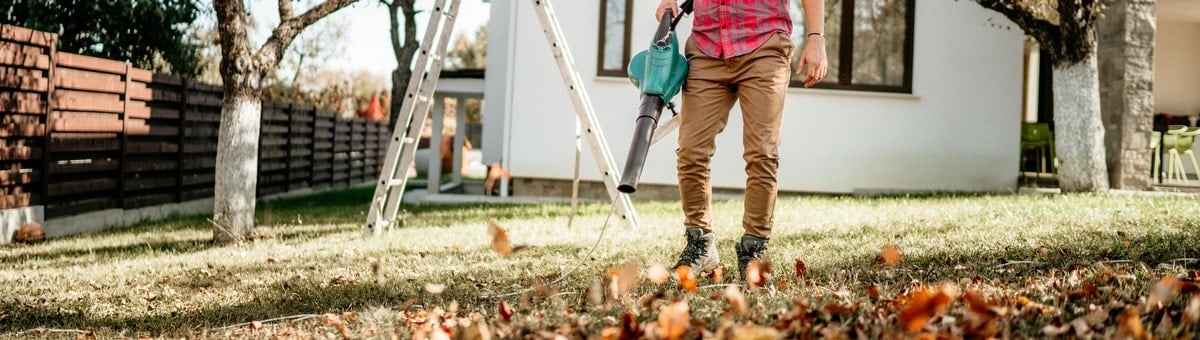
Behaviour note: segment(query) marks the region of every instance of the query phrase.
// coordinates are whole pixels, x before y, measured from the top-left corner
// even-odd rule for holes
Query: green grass
[[[630,292],[598,306],[589,303],[584,291],[605,277],[605,271],[631,261],[669,266],[683,244],[680,210],[676,202],[637,202],[643,226],[635,231],[611,225],[593,254],[586,256],[602,230],[610,208],[600,204],[584,205],[573,227],[567,228],[567,205],[488,206],[478,205],[406,207],[405,226],[380,237],[362,237],[361,228],[372,187],[259,203],[257,241],[234,246],[210,246],[211,231],[204,216],[181,217],[108,232],[57,239],[34,245],[0,246],[0,337],[74,336],[75,330],[94,331],[99,337],[174,336],[263,336],[274,333],[336,334],[335,328],[317,318],[294,322],[270,322],[260,331],[244,327],[213,330],[238,323],[304,314],[343,313],[350,333],[409,336],[420,328],[414,312],[455,306],[459,318],[478,311],[501,334],[542,331],[597,335],[628,311],[648,326],[658,317],[657,307],[675,300],[688,299],[695,330],[717,331],[726,320],[747,321],[811,335],[860,329],[863,335],[905,334],[895,323],[899,306],[888,300],[940,282],[953,282],[962,290],[980,290],[1011,311],[999,324],[1014,335],[1043,336],[1043,327],[1065,324],[1099,307],[1113,314],[1093,328],[1097,335],[1113,335],[1123,308],[1137,308],[1148,332],[1169,319],[1176,326],[1167,336],[1199,331],[1183,314],[1190,297],[1185,293],[1166,302],[1165,312],[1142,305],[1153,284],[1166,274],[1190,283],[1200,262],[1200,205],[1194,197],[1056,196],[947,196],[862,198],[840,197],[793,197],[780,199],[769,254],[774,261],[774,289],[747,291],[753,312],[748,316],[732,316],[720,295],[724,288],[703,277],[697,294],[643,280]],[[719,247],[725,268],[734,267],[733,241],[740,235],[741,201],[720,201],[713,206]],[[498,220],[514,243],[531,246],[506,257],[493,253],[485,222]],[[925,327],[929,332],[952,332],[966,318],[963,303],[955,302],[945,316]],[[496,298],[485,297],[525,289],[574,269],[578,270],[542,293]],[[881,265],[874,259],[885,244],[895,244],[903,255],[898,266]],[[517,308],[512,324],[500,321],[496,311],[501,299]],[[799,325],[777,320],[798,309],[813,320]],[[1102,287],[1098,293],[1070,299],[1066,293],[1080,290],[1086,284]],[[833,303],[855,307],[849,314],[830,313],[821,307]],[[797,279],[793,264],[796,258],[806,262],[808,275]],[[445,292],[435,295],[424,291],[426,283],[445,284]],[[871,284],[880,290],[880,300],[867,296]],[[732,269],[726,269],[726,282],[737,276]]]

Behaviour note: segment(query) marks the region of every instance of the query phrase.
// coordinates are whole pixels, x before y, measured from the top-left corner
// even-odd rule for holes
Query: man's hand
[[[795,74],[799,75],[807,71],[806,75],[803,81],[805,87],[811,87],[817,84],[827,75],[828,63],[826,56],[824,41],[824,37],[820,36],[807,36],[808,41],[801,55],[800,64]]]
[[[681,11],[678,5],[676,0],[663,0],[660,4],[656,10],[655,15],[656,20],[661,21],[663,15],[666,10],[669,9],[673,12],[673,18],[681,15]]]

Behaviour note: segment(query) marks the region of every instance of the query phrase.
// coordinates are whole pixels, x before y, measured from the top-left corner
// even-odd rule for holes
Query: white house
[[[1035,48],[1031,51],[1018,27],[1002,16],[970,1],[931,0],[876,0],[847,2],[828,1],[826,30],[832,71],[822,89],[791,88],[788,93],[780,157],[780,191],[793,192],[844,193],[875,192],[1011,192],[1017,189],[1021,122],[1037,118],[1038,69]],[[573,178],[575,113],[530,0],[492,0],[484,116],[484,163],[504,160],[519,184],[564,182]],[[656,24],[652,14],[659,0],[554,1],[553,4],[613,155],[620,166],[628,149],[639,93],[622,74],[629,55],[647,47]],[[712,165],[714,187],[736,189],[744,186],[740,113],[735,105],[725,132],[717,138],[718,150]],[[675,185],[674,135],[651,149],[641,183]],[[1171,78],[1182,86],[1153,90],[1161,106],[1178,105],[1185,110],[1200,111],[1200,77],[1180,74]],[[1160,38],[1177,40],[1169,50],[1183,49],[1196,56],[1196,33],[1200,16],[1175,15]],[[585,146],[582,179],[594,182],[602,180]],[[797,0],[791,12],[795,19],[794,40],[805,35]],[[1158,10],[1181,9],[1200,10],[1181,0],[1165,1]],[[1196,70],[1195,58],[1163,54],[1163,59],[1188,60],[1190,73]],[[685,19],[679,27],[681,43],[687,38],[691,19]]]

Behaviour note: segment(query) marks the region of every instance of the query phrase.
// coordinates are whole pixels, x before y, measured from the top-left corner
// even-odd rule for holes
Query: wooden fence
[[[0,141],[0,209],[44,204],[47,219],[112,208],[129,209],[212,197],[215,161],[222,89],[176,77],[155,75],[120,62],[55,51],[55,35],[4,25],[0,29]],[[258,187],[259,195],[282,193],[304,188],[315,189],[345,187],[373,180],[390,134],[385,123],[359,119],[343,120],[303,104],[265,102],[263,106]]]

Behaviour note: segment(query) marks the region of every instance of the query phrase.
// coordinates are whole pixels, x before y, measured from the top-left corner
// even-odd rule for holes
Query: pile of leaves
[[[869,280],[855,274],[843,281],[819,282],[809,277],[804,259],[790,259],[791,268],[780,270],[770,262],[751,262],[743,279],[728,280],[722,267],[709,273],[695,273],[686,266],[670,270],[658,264],[645,266],[635,260],[607,270],[577,291],[558,291],[553,274],[533,281],[529,289],[502,297],[484,298],[479,307],[463,308],[454,300],[443,306],[417,305],[415,298],[381,319],[361,320],[357,314],[328,315],[272,324],[253,322],[223,331],[222,336],[381,337],[425,339],[561,338],[640,339],[765,339],[828,337],[885,338],[987,338],[1014,337],[1193,338],[1200,320],[1200,273],[1181,266],[1163,264],[1154,269],[1129,261],[1113,261],[1038,270],[1038,275],[1014,275],[1023,262],[1004,263],[992,269],[995,278],[972,276],[953,281],[923,282],[906,267],[899,248],[889,244],[879,251]],[[489,225],[493,249],[501,256],[510,256],[525,247],[512,245],[504,229],[494,223]],[[425,291],[433,302],[446,286],[428,282]]]

